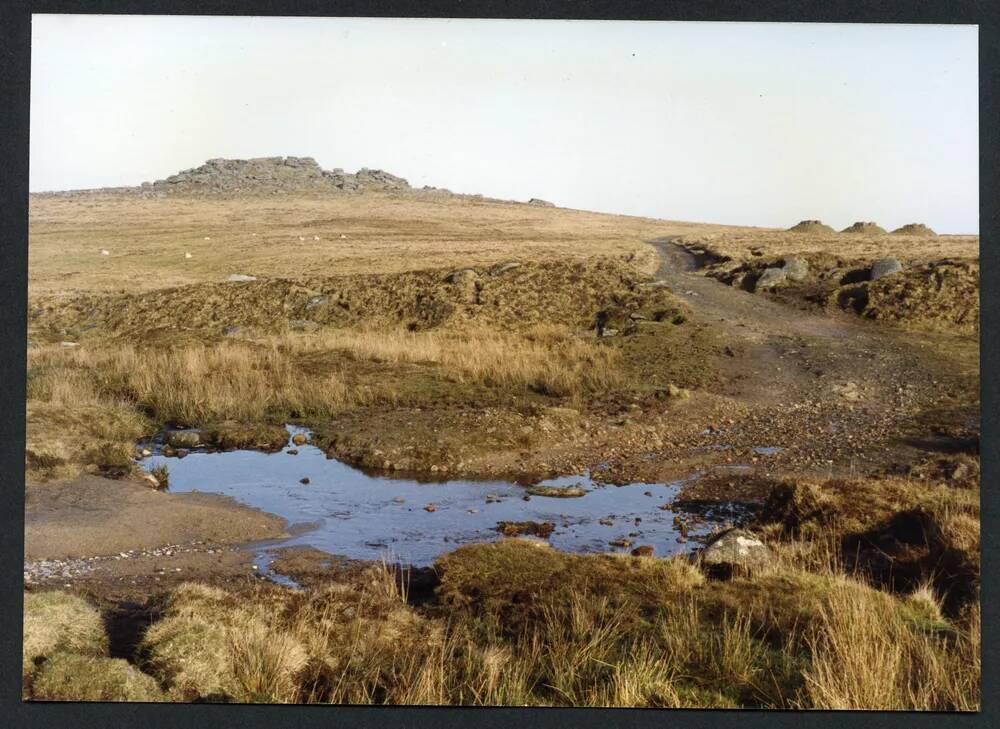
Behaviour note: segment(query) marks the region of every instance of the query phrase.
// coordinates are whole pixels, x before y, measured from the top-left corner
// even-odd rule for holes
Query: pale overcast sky
[[[542,197],[567,207],[684,220],[785,227],[805,218],[819,218],[839,228],[858,220],[874,220],[889,228],[919,220],[941,232],[978,233],[978,35],[976,26],[929,26],[573,21],[532,21],[35,15],[33,20],[30,185],[32,191],[140,184],[219,157],[312,156],[325,168],[383,168],[410,181],[503,198]]]

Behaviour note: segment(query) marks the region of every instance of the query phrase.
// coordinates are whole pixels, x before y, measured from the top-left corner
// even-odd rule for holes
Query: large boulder
[[[786,281],[787,275],[786,271],[782,268],[773,267],[766,269],[758,279],[755,285],[755,290],[764,290],[773,288],[782,284]]]
[[[901,263],[895,258],[884,258],[875,261],[872,265],[871,270],[870,279],[874,281],[901,271],[902,267]]]
[[[805,280],[809,272],[809,266],[805,259],[798,257],[793,257],[785,260],[784,264],[782,268],[787,278],[793,281],[798,282]]]
[[[201,435],[199,431],[193,430],[173,430],[166,434],[166,444],[174,448],[189,448],[196,447],[201,441]]]
[[[747,531],[739,529],[731,529],[716,536],[709,542],[701,553],[701,560],[703,564],[711,566],[723,566],[759,567],[770,563],[773,559],[773,555],[770,549],[764,543]]]

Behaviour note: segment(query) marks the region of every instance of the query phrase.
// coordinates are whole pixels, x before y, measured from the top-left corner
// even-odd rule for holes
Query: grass
[[[387,563],[364,566],[305,593],[259,583],[234,593],[190,582],[172,591],[164,615],[148,629],[129,667],[90,655],[64,659],[66,639],[42,662],[38,680],[26,683],[30,697],[90,697],[285,703],[519,705],[976,710],[979,702],[979,610],[975,604],[960,618],[945,618],[933,590],[926,585],[909,595],[891,595],[842,572],[812,571],[781,561],[768,571],[721,581],[706,578],[686,558],[638,559],[615,555],[570,555],[515,539],[489,545],[469,545],[442,557],[435,566],[441,581],[433,600],[417,609],[407,602],[406,575]],[[100,676],[84,688],[83,675]]]
[[[71,348],[39,346],[29,352],[28,417],[28,467],[42,478],[66,475],[86,463],[105,469],[127,466],[135,440],[156,430],[156,423],[174,422],[207,427],[219,447],[248,446],[274,439],[262,424],[301,420],[317,422],[354,408],[378,405],[427,405],[443,395],[451,399],[465,391],[472,397],[495,399],[544,397],[575,400],[628,385],[617,350],[559,325],[533,326],[521,332],[505,332],[471,324],[461,328],[411,332],[404,330],[331,330],[308,335],[289,333],[248,341],[193,342],[172,347],[140,347],[124,344]],[[219,430],[215,424],[229,421],[230,428]]]
[[[157,702],[163,700],[163,694],[156,682],[151,676],[143,673],[123,659],[116,659],[67,653],[56,653],[44,663],[33,680],[31,699],[53,701]]]
[[[868,261],[886,257],[896,257],[905,262],[923,262],[945,259],[979,259],[979,237],[974,235],[943,235],[934,237],[879,234],[810,233],[806,234],[787,231],[720,231],[687,233],[678,242],[687,247],[703,250],[713,259],[723,258],[743,262],[753,260],[757,255],[780,258],[785,256],[818,254],[851,260]]]
[[[81,598],[59,592],[42,592],[38,593],[25,593],[23,612],[24,619],[22,652],[23,678],[29,678],[36,670],[38,662],[50,655],[60,652],[70,652],[82,655],[101,655],[106,653],[108,645],[100,614]]]
[[[144,290],[202,282],[220,282],[232,273],[287,278],[328,274],[332,270],[345,274],[404,271],[410,269],[488,265],[511,260],[583,260],[595,255],[630,254],[647,250],[643,242],[659,235],[717,229],[724,227],[492,202],[369,194],[355,195],[305,195],[234,199],[191,198],[147,199],[96,195],[72,198],[32,197],[30,203],[29,288],[31,295],[71,290],[108,292]]]

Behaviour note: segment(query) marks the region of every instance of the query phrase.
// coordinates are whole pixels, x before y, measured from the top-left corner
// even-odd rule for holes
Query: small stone
[[[299,482],[306,485],[310,483],[310,481],[309,477],[302,477]]]
[[[306,443],[307,438],[304,434],[300,433],[296,433],[296,434],[292,436],[292,443],[296,445],[301,445]]]
[[[285,452],[289,455],[298,455],[299,451],[297,449],[293,448],[289,449]]]
[[[432,504],[427,504],[424,508],[425,511],[432,513],[436,511],[436,507]]]
[[[652,556],[654,552],[654,547],[649,545],[641,545],[631,550],[631,555],[637,557],[645,557]]]

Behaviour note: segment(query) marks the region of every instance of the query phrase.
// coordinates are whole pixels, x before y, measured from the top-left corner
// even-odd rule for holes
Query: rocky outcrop
[[[241,192],[281,192],[311,190],[336,190],[348,192],[359,192],[367,190],[397,191],[411,189],[406,180],[384,171],[363,168],[356,173],[348,173],[341,169],[323,170],[312,157],[267,157],[247,159],[211,159],[202,165],[141,186],[143,190],[154,192],[214,193]]]
[[[886,230],[874,222],[869,222],[859,221],[844,229],[841,233],[854,234],[859,234],[882,235],[886,234]]]
[[[787,230],[791,232],[802,233],[832,233],[836,232],[829,226],[824,224],[819,220],[811,219],[802,221]]]
[[[893,235],[927,236],[928,237],[937,235],[935,231],[923,224],[917,223],[910,223],[892,231]]]

